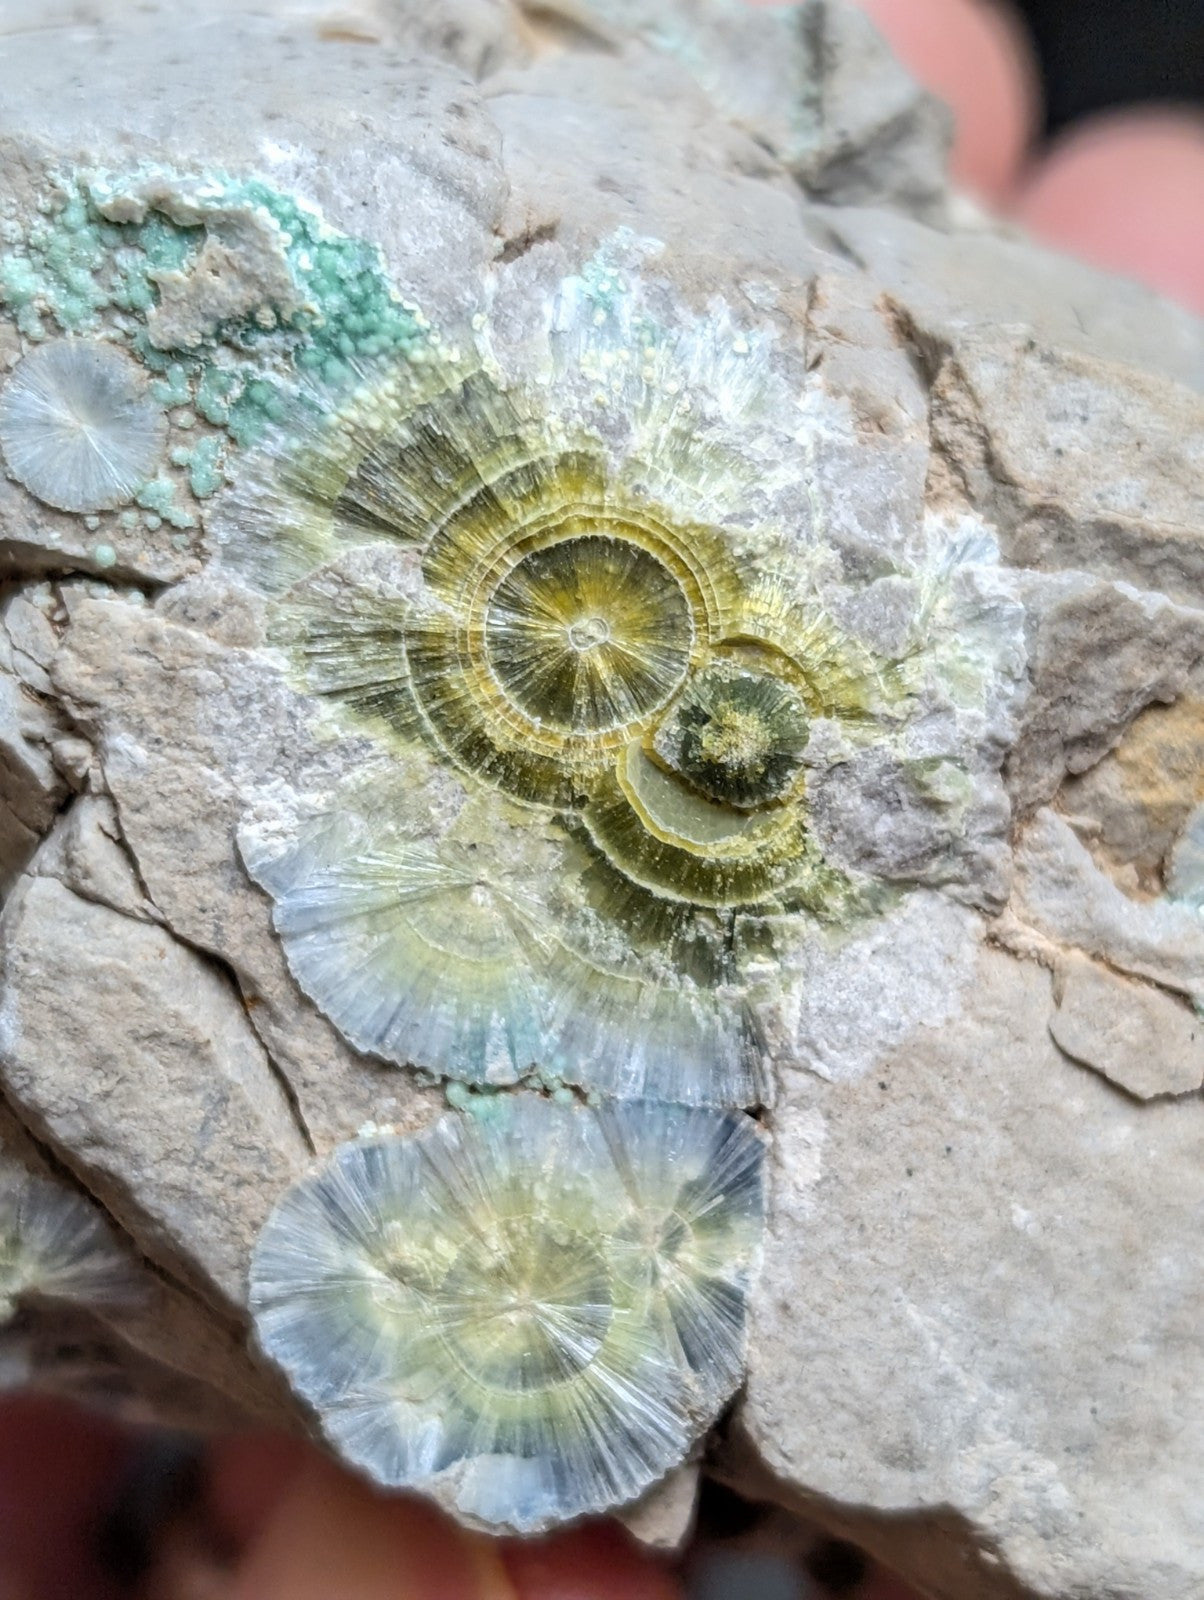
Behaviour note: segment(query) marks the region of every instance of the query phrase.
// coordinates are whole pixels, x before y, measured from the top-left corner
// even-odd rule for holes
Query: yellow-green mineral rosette
[[[422,1488],[471,1521],[526,1532],[634,1499],[683,1458],[737,1386],[743,1365],[746,1293],[759,1248],[762,1218],[761,1135],[752,1120],[740,1114],[627,1101],[596,1110],[523,1093],[500,1098],[492,1118],[449,1117],[416,1138],[367,1138],[347,1145],[281,1200],[259,1239],[252,1268],[252,1304],[260,1342],[317,1412],[324,1430],[345,1456],[385,1485]]]
[[[338,399],[310,392],[253,458],[219,518],[224,562],[268,599],[268,640],[296,684],[325,703],[331,738],[366,740],[367,761],[303,803],[266,800],[242,831],[243,859],[274,900],[274,921],[297,982],[361,1051],[473,1084],[557,1081],[598,1093],[711,1105],[752,1105],[766,1097],[765,997],[800,926],[839,934],[890,905],[912,865],[881,870],[875,838],[848,839],[865,788],[897,788],[927,829],[928,875],[947,871],[949,834],[981,797],[957,746],[974,746],[995,645],[980,645],[958,582],[966,557],[948,537],[867,583],[829,542],[811,465],[814,432],[770,328],[738,323],[726,306],[670,314],[641,277],[598,259],[514,330],[499,305],[458,342],[433,338],[421,361],[369,363]],[[878,648],[858,606],[876,583],[899,615],[890,652]]]

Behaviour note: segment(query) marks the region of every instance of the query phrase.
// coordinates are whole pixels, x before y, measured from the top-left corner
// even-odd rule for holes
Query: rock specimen
[[[38,1190],[122,1260],[123,1294],[89,1296],[86,1282],[17,1276],[6,1374],[148,1399],[165,1418],[312,1424],[306,1401],[358,1461],[398,1368],[356,1365],[372,1404],[345,1427],[352,1375],[314,1365],[300,1328],[330,1307],[319,1274],[291,1297],[299,1227],[321,1252],[330,1194],[379,1163],[395,1175],[448,1150],[501,1150],[516,1116],[527,1137],[523,1183],[539,1188],[559,1137],[613,1153],[581,1162],[549,1228],[614,1190],[613,1143],[591,1129],[641,1127],[659,1185],[679,1130],[733,1128],[757,1152],[768,1134],[764,1246],[740,1234],[712,1275],[730,1315],[709,1354],[649,1290],[642,1327],[673,1329],[679,1409],[658,1447],[615,1472],[604,1500],[631,1496],[678,1461],[739,1379],[747,1384],[709,1457],[712,1469],[874,1548],[934,1596],[1187,1600],[1204,1585],[1204,1043],[1199,708],[1204,703],[1204,598],[1198,564],[1204,337],[1189,316],[1127,287],[1001,235],[946,190],[940,113],[888,58],[862,18],[826,0],[67,9],[3,23],[0,147],[0,542],[10,581],[0,629],[0,1265],[40,1257],[15,1198]],[[532,1432],[475,1455],[451,1437],[468,1425],[436,1406],[443,1452],[392,1472],[392,1482],[444,1477],[445,1498],[477,1520],[537,1526],[588,1502],[545,1470]],[[363,1303],[428,1331],[454,1284],[455,1231],[423,1234],[422,1307],[384,1219],[351,1230],[382,1275]],[[486,1341],[503,1386],[532,1374],[538,1315]],[[697,1195],[670,1205],[674,1272],[701,1249]],[[613,1306],[621,1217],[593,1243]],[[89,1361],[63,1360],[66,1330],[87,1327]]]

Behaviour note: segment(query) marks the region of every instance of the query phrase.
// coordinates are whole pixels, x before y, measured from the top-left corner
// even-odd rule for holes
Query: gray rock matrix
[[[935,782],[909,810],[882,776],[880,814],[827,818],[831,839],[871,839],[874,872],[917,887],[853,940],[799,950],[806,1004],[783,1006],[773,1099],[769,1238],[752,1308],[747,1386],[711,1452],[711,1471],[861,1542],[938,1600],[1196,1600],[1204,1590],[1204,1035],[1204,918],[1193,814],[1204,799],[1204,331],[1185,312],[1005,233],[946,186],[944,113],[903,75],[862,17],[826,0],[760,13],[723,0],[354,0],[341,10],[301,0],[137,7],[44,0],[0,19],[0,210],[10,231],[27,223],[48,170],[152,166],[259,176],[317,206],[332,227],[374,241],[401,292],[439,322],[470,317],[482,280],[539,285],[571,272],[619,230],[662,243],[655,270],[686,303],[762,307],[804,347],[808,406],[842,424],[817,430],[813,472],[844,570],[864,575],[888,642],[893,619],[882,551],[924,525],[955,527],[998,551],[998,605],[1018,620],[1009,689],[983,710],[969,802]],[[367,1124],[417,1130],[441,1108],[436,1089],[355,1053],[296,988],[235,842],[240,819],[269,784],[304,785],[305,703],[259,649],[259,619],[210,562],[203,514],[114,546],[0,477],[0,877],[0,1171],[51,1176],[92,1203],[143,1282],[127,1304],[31,1303],[0,1337],[0,1379],[138,1399],[167,1422],[307,1424],[247,1339],[246,1274],[252,1244],[275,1198],[319,1156]],[[163,288],[160,327],[237,313],[274,269],[249,229],[216,238],[209,286]],[[690,1513],[688,1473],[631,1516],[642,1536],[671,1543]],[[941,843],[965,814],[957,870],[941,880]],[[0,316],[0,363],[14,365],[22,347],[12,320]]]

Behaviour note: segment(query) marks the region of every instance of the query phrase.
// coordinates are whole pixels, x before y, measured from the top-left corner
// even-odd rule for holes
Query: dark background
[[[1047,131],[1053,133],[1093,111],[1148,102],[1192,103],[1204,109],[1204,0],[1017,0],[1031,31],[1043,72],[1047,106]]]

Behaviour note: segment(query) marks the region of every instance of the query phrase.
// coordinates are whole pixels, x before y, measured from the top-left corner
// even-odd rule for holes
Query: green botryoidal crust
[[[334,389],[353,376],[353,363],[410,354],[427,343],[424,320],[394,289],[383,270],[376,246],[330,229],[316,209],[262,181],[210,172],[200,176],[137,171],[128,173],[60,173],[42,216],[29,227],[7,226],[8,249],[0,257],[0,303],[9,309],[22,333],[36,342],[55,333],[89,334],[98,330],[108,315],[127,314],[133,343],[146,364],[162,371],[159,394],[166,403],[179,405],[194,397],[208,421],[258,433],[262,425],[255,414],[278,418],[284,414],[279,384],[252,363],[223,372],[205,357],[217,344],[254,353],[282,329],[293,335],[297,366]],[[196,352],[155,342],[146,324],[160,305],[164,277],[190,272],[210,233],[247,214],[255,216],[264,240],[278,248],[286,291],[241,317],[214,320],[198,340]]]
[[[51,341],[102,351],[124,346],[147,376],[146,399],[173,423],[171,442],[139,477],[122,485],[127,523],[195,530],[203,504],[225,484],[232,457],[289,414],[299,377],[332,394],[347,385],[364,361],[422,359],[429,333],[422,316],[404,302],[384,273],[376,246],[331,230],[316,209],[258,179],[141,169],[131,172],[67,171],[55,175],[34,221],[0,220],[0,306],[33,348]],[[220,294],[206,313],[189,284],[232,284],[251,250],[274,266],[254,300],[231,290],[226,308]],[[49,483],[52,505],[63,505],[62,473],[22,480],[38,497]],[[103,498],[78,509],[101,513],[112,508]]]

